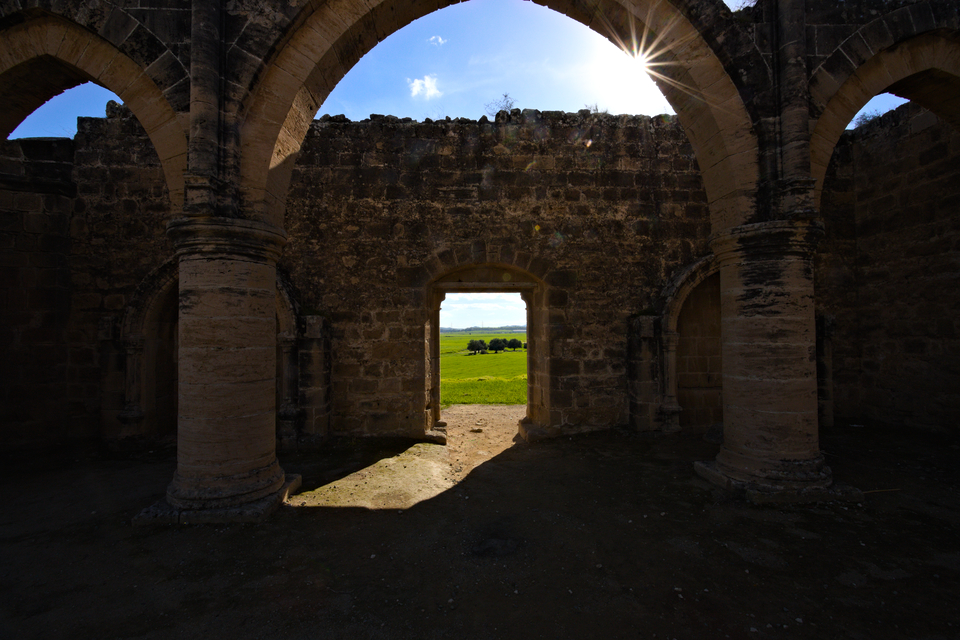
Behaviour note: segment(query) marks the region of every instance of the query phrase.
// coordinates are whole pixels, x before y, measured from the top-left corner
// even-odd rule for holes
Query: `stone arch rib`
[[[384,38],[423,15],[451,4],[452,0],[371,1],[368,8],[357,10],[356,4],[344,1],[324,3],[298,19],[249,95],[240,124],[241,154],[241,189],[244,209],[268,223],[281,226],[286,193],[296,156],[315,113],[330,91],[359,58]],[[573,0],[545,0],[541,4],[579,21],[613,41],[631,42],[631,34],[648,29],[656,33],[666,72],[657,82],[678,114],[694,150],[704,178],[715,231],[736,226],[749,218],[756,190],[758,145],[751,121],[738,90],[719,59],[697,28],[670,3],[642,0],[596,0],[586,3]]]
[[[817,183],[817,199],[819,203],[823,182],[834,147],[851,119],[875,95],[889,91],[919,103],[956,127],[960,127],[960,27],[955,16],[938,22],[929,3],[920,3],[902,8],[865,25],[850,37],[814,71],[810,84],[813,115],[817,117],[813,123],[811,139],[811,172]]]
[[[687,299],[696,287],[705,280],[719,271],[720,265],[716,262],[714,254],[709,254],[689,265],[674,277],[661,294],[660,314],[663,319],[663,331],[676,332],[679,316]]]
[[[43,16],[10,27],[0,34],[0,94],[6,98],[17,92],[21,97],[16,108],[6,109],[0,117],[0,135],[5,138],[31,112],[57,93],[87,81],[103,86],[118,95],[143,126],[155,148],[163,168],[172,203],[179,209],[183,202],[187,139],[175,112],[160,89],[141,66],[108,41],[73,23],[55,16]],[[38,86],[26,81],[37,76],[37,70],[49,74],[48,81]]]

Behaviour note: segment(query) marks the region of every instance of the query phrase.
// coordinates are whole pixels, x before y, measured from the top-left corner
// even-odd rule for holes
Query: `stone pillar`
[[[831,476],[819,449],[817,414],[817,392],[813,268],[812,261],[814,248],[823,231],[820,223],[802,220],[761,223],[742,226],[713,239],[712,248],[720,264],[722,333],[724,443],[714,463],[696,463],[698,474],[729,488],[745,488],[762,494],[822,490],[831,484]]]
[[[526,338],[526,345],[527,395],[526,411],[525,416],[521,420],[521,425],[528,425],[533,423],[533,418],[531,408],[535,396],[534,387],[535,382],[534,375],[536,369],[534,359],[534,351],[532,347],[533,340],[532,336],[536,334],[536,330],[530,320],[532,316],[531,311],[531,307],[533,300],[534,292],[530,291],[521,291],[520,295],[526,306],[527,327]]]
[[[276,318],[276,261],[286,238],[283,231],[258,222],[220,218],[185,218],[169,223],[168,232],[179,254],[179,395],[178,456],[177,470],[167,492],[167,502],[181,511],[180,522],[255,520],[269,513],[286,496],[285,477],[276,457]]]

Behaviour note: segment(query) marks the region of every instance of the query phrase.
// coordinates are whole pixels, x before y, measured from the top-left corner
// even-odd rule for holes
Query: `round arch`
[[[87,30],[62,18],[50,15],[44,15],[12,26],[0,33],[0,93],[6,100],[7,107],[0,114],[0,134],[4,139],[32,112],[50,98],[64,90],[89,81],[105,87],[120,97],[142,125],[155,148],[163,168],[172,204],[178,209],[183,202],[187,144],[186,133],[162,91],[144,69],[112,44]]]
[[[820,114],[811,135],[811,173],[816,182],[817,205],[822,194],[823,182],[835,146],[850,120],[874,96],[888,91],[911,100],[932,111],[955,127],[960,128],[960,32],[940,29],[919,34],[908,34],[896,43],[886,43],[877,34],[881,32],[876,23],[870,23],[849,39],[815,73],[811,82],[811,97]],[[851,57],[847,50],[851,41],[865,43],[868,51],[877,51],[871,56]],[[839,66],[843,71],[834,70]]]
[[[706,280],[720,272],[720,265],[713,254],[709,254],[689,265],[675,276],[661,294],[659,305],[662,331],[661,335],[663,355],[663,401],[661,412],[665,420],[665,431],[674,431],[680,429],[681,396],[679,387],[680,377],[678,362],[681,339],[679,328],[680,317],[688,298]]]
[[[241,190],[244,206],[255,216],[273,225],[282,226],[285,200],[295,159],[314,114],[332,89],[357,60],[381,40],[423,15],[452,4],[455,0],[374,0],[364,5],[343,1],[311,5],[289,31],[271,62],[249,94],[240,126]],[[731,228],[746,221],[752,211],[758,176],[758,143],[742,98],[725,68],[696,27],[671,3],[646,0],[600,0],[587,7],[574,0],[546,0],[541,4],[582,23],[613,41],[634,42],[639,34],[649,32],[647,39],[657,42],[660,77],[656,81],[678,115],[690,141],[702,172],[714,231]]]

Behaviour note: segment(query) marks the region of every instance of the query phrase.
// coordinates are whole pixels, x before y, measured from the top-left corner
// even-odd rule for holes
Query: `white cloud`
[[[437,79],[435,75],[427,75],[420,79],[410,80],[408,77],[407,82],[411,92],[411,97],[416,97],[421,95],[427,100],[440,97],[444,94],[437,87]]]
[[[452,293],[447,295],[441,306],[441,327],[465,328],[472,326],[482,326],[491,327],[513,325],[525,325],[527,317],[526,305],[518,293],[478,293],[474,294]]]
[[[435,35],[428,39],[427,42],[434,45],[438,47],[444,45],[448,40],[444,39],[440,36]]]

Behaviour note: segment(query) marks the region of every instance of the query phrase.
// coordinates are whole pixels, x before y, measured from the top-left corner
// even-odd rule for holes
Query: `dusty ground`
[[[339,442],[324,453],[281,458],[286,469],[304,475],[305,489],[265,525],[131,527],[131,517],[162,494],[175,466],[169,451],[119,461],[90,450],[5,459],[0,488],[5,507],[0,524],[0,638],[726,638],[960,638],[960,449],[956,441],[889,430],[850,427],[821,436],[836,479],[866,491],[863,503],[756,508],[715,489],[692,474],[692,461],[712,458],[718,447],[692,434],[658,437],[612,432],[528,445],[512,440],[522,408],[454,407],[443,414],[449,423],[449,446],[387,442]]]

